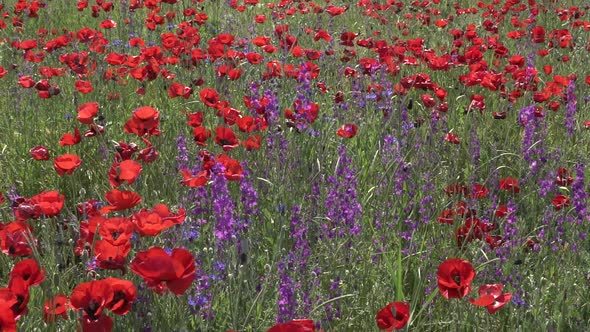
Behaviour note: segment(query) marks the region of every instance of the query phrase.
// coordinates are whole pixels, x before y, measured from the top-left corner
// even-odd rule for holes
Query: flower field
[[[0,331],[263,331],[274,332],[353,331],[583,331],[590,328],[590,244],[589,233],[590,149],[590,7],[582,1],[530,0],[443,1],[235,0],[10,0],[0,6]]]

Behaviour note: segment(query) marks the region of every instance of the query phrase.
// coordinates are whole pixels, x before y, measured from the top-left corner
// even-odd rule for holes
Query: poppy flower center
[[[86,308],[84,308],[84,311],[89,315],[91,319],[96,320],[97,318],[97,316],[95,316],[96,311],[100,308],[100,304],[95,301],[96,300],[91,300]]]
[[[452,276],[452,278],[458,286],[459,285],[461,284],[461,278],[459,273],[455,272]]]
[[[232,145],[233,143],[232,141],[225,139],[221,139],[220,141],[221,145]]]

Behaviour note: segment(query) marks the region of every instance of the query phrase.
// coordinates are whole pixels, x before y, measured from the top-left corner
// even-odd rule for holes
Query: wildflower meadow
[[[585,331],[590,329],[590,198],[590,8],[580,0],[352,0],[7,0],[0,5],[0,331],[266,331],[270,332],[357,331]]]

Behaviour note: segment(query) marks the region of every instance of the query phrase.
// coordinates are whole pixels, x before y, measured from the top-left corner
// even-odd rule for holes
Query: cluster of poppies
[[[460,299],[466,297],[472,290],[471,284],[476,275],[474,268],[470,262],[459,258],[454,258],[446,260],[439,265],[437,272],[437,282],[440,293],[445,299]],[[473,305],[486,307],[487,311],[492,314],[509,302],[512,297],[512,293],[502,293],[503,284],[485,284],[480,286],[478,290],[479,298],[469,300]]]

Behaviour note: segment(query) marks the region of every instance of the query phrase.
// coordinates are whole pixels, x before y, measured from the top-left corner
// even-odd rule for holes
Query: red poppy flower
[[[219,95],[217,91],[213,89],[209,88],[205,88],[200,91],[199,95],[201,100],[206,106],[214,108],[218,103],[219,101]]]
[[[58,294],[51,299],[47,300],[44,305],[44,313],[43,318],[46,323],[50,323],[56,320],[57,316],[61,316],[64,320],[68,318],[67,314],[67,310],[69,306],[69,301],[66,295]]]
[[[28,314],[28,303],[30,299],[30,295],[29,288],[26,281],[19,276],[15,277],[16,278],[11,278],[8,287],[12,293],[17,297],[17,303],[11,307],[12,312],[13,311],[15,319],[18,320],[23,316]]]
[[[114,298],[114,293],[110,283],[103,280],[93,280],[93,281],[82,283],[76,286],[73,290],[70,296],[70,304],[75,310],[79,310],[83,312],[84,317],[94,321],[98,320],[106,307],[106,305],[112,302]]]
[[[144,279],[148,287],[152,288],[156,293],[160,294],[168,289],[176,295],[182,295],[191,285],[194,280],[194,276],[196,271],[194,259],[191,253],[185,249],[179,248],[174,249],[170,255],[165,252],[161,247],[154,247],[146,251],[139,252],[133,260],[130,265],[131,270],[136,274]]]
[[[90,81],[78,80],[75,83],[75,87],[77,91],[83,94],[87,94],[93,91],[93,87],[91,82]]]
[[[64,154],[59,156],[54,159],[54,168],[58,174],[58,175],[62,176],[66,174],[71,175],[75,169],[79,167],[82,161],[77,155],[73,154]]]
[[[481,199],[486,197],[488,192],[488,190],[485,185],[479,184],[474,184],[472,187],[471,192],[471,196],[472,198]]]
[[[46,217],[53,217],[58,215],[62,209],[64,205],[65,200],[65,196],[61,194],[57,191],[45,191],[47,192],[42,192],[30,198],[30,204],[35,206],[39,210],[40,214]]]
[[[402,302],[391,302],[386,306],[379,311],[376,317],[376,321],[378,326],[380,330],[385,330],[388,332],[401,329],[406,325],[409,319],[410,315],[410,307],[408,303]]]
[[[136,300],[136,294],[137,290],[133,282],[127,280],[115,278],[107,278],[103,280],[111,285],[114,295],[113,300],[105,305],[106,307],[114,313],[120,315],[125,315],[130,311],[132,303]]]
[[[131,237],[133,230],[133,223],[127,218],[119,217],[106,218],[108,219],[100,221],[99,233],[102,239],[108,242],[112,245],[117,246],[123,245],[130,242]]]
[[[78,107],[77,112],[78,112],[77,119],[80,123],[85,124],[92,124],[94,120],[94,117],[96,117],[98,113],[99,108],[99,104],[95,102],[88,102]]]
[[[520,189],[518,184],[518,180],[510,177],[500,179],[499,184],[499,189],[501,190],[510,191],[514,193],[519,193]]]
[[[36,244],[36,239],[32,235],[32,227],[24,221],[15,221],[3,225],[0,230],[0,247],[3,253],[12,257],[20,257],[29,256],[32,254],[32,250],[29,244],[31,243]]]
[[[315,332],[315,325],[313,321],[309,319],[296,319],[285,323],[280,323],[275,325],[267,330],[267,332]]]
[[[145,148],[140,150],[137,157],[137,160],[143,161],[145,163],[149,163],[153,162],[159,157],[159,153],[153,146],[149,140],[148,140],[144,137],[142,137],[142,141],[148,146]]]
[[[29,150],[29,152],[34,159],[37,160],[48,160],[50,157],[49,149],[43,146],[35,146]]]
[[[570,186],[573,182],[573,178],[569,172],[566,168],[561,167],[558,169],[558,173],[555,182],[558,186],[562,186],[565,187]]]
[[[179,96],[181,96],[187,100],[190,96],[192,92],[192,88],[188,86],[185,86],[179,83],[175,82],[173,82],[170,86],[168,90],[168,94],[170,98],[175,98]]]
[[[497,226],[494,224],[483,222],[479,219],[475,217],[468,217],[463,225],[457,230],[456,237],[458,245],[460,248],[464,243],[468,243],[476,239],[482,240],[487,233],[495,230]]]
[[[454,144],[460,144],[460,140],[459,140],[458,136],[451,132],[450,132],[446,134],[444,138],[444,141]]]
[[[224,174],[227,180],[232,181],[238,181],[242,179],[243,175],[243,169],[241,165],[238,161],[227,156],[227,155],[222,154],[217,156],[217,161],[224,166]]]
[[[247,138],[244,142],[243,140],[241,145],[245,147],[247,151],[255,150],[259,149],[262,141],[262,138],[258,135],[254,135]]]
[[[124,127],[125,133],[132,133],[137,135],[141,137],[145,135],[153,135],[157,136],[160,134],[158,126],[160,125],[159,113],[157,110],[149,106],[142,106],[133,111],[132,118],[127,121]]]
[[[130,186],[139,176],[142,170],[142,165],[136,161],[130,160],[125,160],[119,163],[117,162],[113,163],[109,171],[109,181],[112,186],[117,187],[126,182]]]
[[[10,289],[6,288],[0,288],[0,327],[1,331],[12,332],[17,332],[16,320],[13,311],[10,309],[17,304],[18,300],[15,295]]]
[[[567,197],[561,194],[557,194],[552,200],[552,206],[553,204],[555,210],[558,211],[562,209],[564,207],[569,207],[570,205],[570,199]]]
[[[30,259],[25,259],[16,263],[9,275],[10,276],[9,280],[16,278],[21,278],[25,283],[29,287],[38,285],[45,280],[45,269],[40,268],[36,260],[32,258],[28,258]]]
[[[193,128],[193,134],[194,140],[196,144],[201,146],[205,146],[208,144],[204,143],[211,137],[211,131],[205,127],[201,126],[200,126]]]
[[[349,123],[343,125],[337,130],[337,135],[344,138],[351,138],[355,136],[357,132],[358,128],[355,124]]]
[[[469,188],[464,184],[456,183],[455,183],[448,185],[443,191],[449,196],[450,196],[454,194],[461,194],[465,195],[469,193]]]
[[[60,146],[69,146],[78,144],[81,140],[81,135],[79,129],[76,127],[74,130],[74,134],[68,133],[64,133],[61,138],[59,142]]]
[[[477,299],[472,298],[469,300],[473,305],[486,307],[489,313],[493,314],[500,309],[504,305],[509,302],[512,297],[512,293],[506,293],[502,294],[503,284],[486,284],[480,286],[478,292],[480,297]]]
[[[471,291],[471,282],[475,276],[475,270],[469,261],[456,258],[452,259],[448,259],[439,265],[437,272],[438,282],[438,287],[441,295],[447,299],[456,298],[463,298]]]
[[[545,29],[541,26],[535,26],[532,30],[532,34],[531,38],[534,43],[541,43],[545,42]]]
[[[187,124],[192,127],[195,128],[201,126],[203,122],[203,113],[199,111],[198,112],[190,113],[187,112],[188,119]]]
[[[208,183],[209,177],[209,171],[205,170],[203,170],[194,175],[190,171],[186,169],[185,169],[180,170],[180,171],[184,179],[180,182],[184,185],[187,186],[194,188],[198,187],[203,186]]]
[[[82,327],[82,332],[111,332],[113,328],[114,323],[111,317],[105,315],[101,315],[94,319],[88,316],[84,315],[84,316],[79,318],[79,321]]]
[[[433,108],[436,104],[436,102],[432,96],[433,95],[427,94],[422,94],[421,97],[422,102],[426,108]]]
[[[133,207],[140,203],[142,199],[140,195],[132,191],[121,191],[116,189],[112,189],[105,194],[105,198],[110,205],[101,208],[100,212],[104,214],[113,211],[118,211],[132,208]]]
[[[239,142],[231,128],[218,126],[215,130],[216,133],[215,142],[222,147],[224,151],[228,151],[238,146]]]
[[[454,222],[454,217],[453,219],[454,211],[451,209],[446,209],[442,211],[437,220],[440,223],[447,224],[451,224],[451,226]]]
[[[157,235],[166,229],[182,223],[186,217],[185,210],[181,208],[176,215],[171,213],[166,205],[162,204],[158,204],[151,210],[143,209],[132,216],[132,221],[141,236],[153,236]]]
[[[95,240],[93,243],[93,252],[95,256],[97,266],[103,269],[112,270],[120,270],[123,275],[126,272],[127,264],[126,258],[130,251],[131,247],[131,241],[124,242],[122,245],[112,245],[111,243],[104,240]]]
[[[507,205],[499,205],[496,209],[494,213],[495,216],[499,218],[501,218],[505,217],[508,213],[508,209]]]

